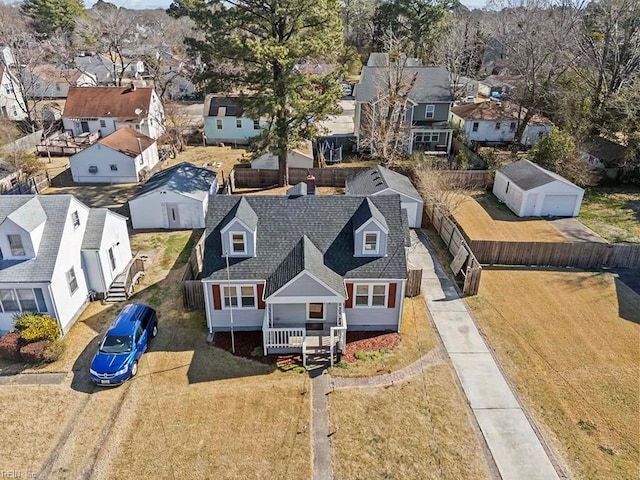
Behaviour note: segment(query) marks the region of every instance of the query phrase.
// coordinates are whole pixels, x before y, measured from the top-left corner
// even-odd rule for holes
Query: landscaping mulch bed
[[[345,351],[341,359],[347,362],[352,362],[356,361],[355,356],[356,352],[375,352],[384,349],[389,350],[400,346],[402,342],[401,337],[398,333],[380,332],[347,332],[347,343]]]
[[[234,336],[235,344],[235,356],[243,357],[266,364],[275,365],[279,367],[284,368],[294,364],[302,365],[302,359],[300,354],[284,354],[264,356],[262,353],[263,345],[262,331],[252,331],[250,332],[235,332]],[[232,348],[231,336],[230,332],[216,332],[214,336],[212,346],[231,352]],[[256,352],[259,348],[259,355],[252,355],[252,352]]]

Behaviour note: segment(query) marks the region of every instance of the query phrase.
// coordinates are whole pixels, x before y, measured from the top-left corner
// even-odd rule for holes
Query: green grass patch
[[[640,243],[640,187],[619,187],[607,188],[601,187],[586,190],[579,217],[581,222],[610,242],[619,243]]]
[[[385,349],[381,349],[376,351],[362,351],[356,352],[354,356],[358,360],[379,360],[384,359],[385,355],[389,353],[389,350]]]

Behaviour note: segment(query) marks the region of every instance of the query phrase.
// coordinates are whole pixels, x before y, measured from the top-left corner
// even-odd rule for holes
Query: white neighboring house
[[[399,173],[378,165],[358,173],[346,179],[345,186],[345,195],[368,196],[399,194],[401,202],[401,208],[407,212],[408,224],[410,228],[420,228],[422,223],[422,215],[424,202],[421,196],[416,189],[409,178]]]
[[[453,126],[461,129],[468,140],[484,143],[509,143],[513,141],[518,127],[518,119],[524,117],[527,110],[512,102],[503,101],[501,102],[489,101],[458,105],[451,109],[450,121]],[[536,114],[530,120],[522,135],[521,143],[526,146],[530,146],[549,135],[553,128],[553,123],[548,119]]]
[[[310,142],[299,148],[291,150],[287,155],[288,165],[289,168],[301,168],[308,169],[313,168],[314,159]],[[251,162],[251,169],[266,169],[277,170],[279,167],[279,163],[278,156],[269,152],[258,157]]]
[[[578,216],[583,196],[584,190],[560,176],[541,167],[527,160],[521,160],[496,170],[493,193],[500,201],[505,203],[518,217],[545,216],[573,217]]]
[[[35,66],[30,70],[24,70],[26,86],[32,97],[40,99],[67,98],[70,86],[83,87],[93,87],[97,86],[96,76],[90,73],[86,72],[58,69],[55,65],[47,64]]]
[[[74,136],[78,136],[84,133],[98,131],[104,137],[123,127],[128,127],[140,132],[154,139],[159,138],[165,130],[165,122],[164,109],[160,100],[153,88],[137,87],[133,84],[127,87],[70,87],[63,113],[63,122],[64,130],[69,132]]]
[[[126,218],[105,209],[89,208],[71,195],[2,195],[0,199],[0,248],[2,255],[0,262],[0,330],[5,331],[13,328],[14,314],[26,311],[35,311],[48,314],[57,319],[63,334],[69,330],[88,302],[90,290],[106,295],[115,277],[124,271],[132,258],[126,222]]]
[[[70,159],[70,165],[73,181],[79,183],[136,183],[142,180],[146,174],[152,170],[159,161],[159,155],[157,145],[155,140],[130,128],[122,128],[101,139],[89,147],[74,155]]]
[[[26,106],[17,80],[12,72],[2,64],[0,62],[0,116],[15,121],[24,120],[27,116],[25,112]]]
[[[155,173],[136,193],[129,201],[129,206],[133,229],[155,228],[174,229],[183,229],[204,228],[210,195],[216,194],[218,189],[218,180],[215,172],[183,162],[170,168]]]

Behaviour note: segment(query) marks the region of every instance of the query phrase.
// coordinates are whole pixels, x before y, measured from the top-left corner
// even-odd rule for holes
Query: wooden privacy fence
[[[478,291],[481,277],[482,268],[475,255],[465,238],[454,222],[448,217],[432,198],[424,198],[423,223],[430,222],[434,227],[454,258],[450,266],[455,275],[461,274],[464,278],[463,295],[476,295]]]
[[[0,194],[5,195],[39,194],[45,189],[50,186],[50,181],[47,175],[43,174],[41,175],[37,175],[32,177],[24,178],[16,183],[5,184],[4,182],[0,182]],[[20,174],[17,178],[16,179],[20,178]]]
[[[188,261],[182,278],[183,302],[184,308],[188,310],[195,309],[205,309],[203,286],[200,277],[202,271],[204,254],[204,245],[206,238],[206,232],[204,232],[196,244]]]
[[[315,182],[316,186],[338,187],[344,187],[346,178],[366,169],[365,167],[352,167],[348,168],[313,168],[309,169],[299,168],[289,168],[289,184],[294,185],[300,182],[304,182],[309,173],[315,177]],[[233,183],[230,188],[241,187],[257,188],[273,186],[277,184],[279,179],[279,170],[264,169],[237,168],[233,170]]]
[[[414,297],[419,295],[421,290],[422,269],[411,269],[408,271],[408,275],[407,282],[405,292],[405,297]]]
[[[513,242],[472,240],[470,244],[472,251],[480,263],[485,264],[539,266],[589,268],[640,268],[640,245],[627,245],[583,242]]]

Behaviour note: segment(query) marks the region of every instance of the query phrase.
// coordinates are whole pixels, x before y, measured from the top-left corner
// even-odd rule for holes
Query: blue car
[[[100,343],[99,349],[93,359],[90,369],[91,380],[97,385],[108,386],[119,385],[137,374],[139,360],[148,347],[149,340],[157,335],[158,330],[156,313],[154,309],[146,305],[140,304],[131,304],[124,307],[113,323],[109,328]]]

